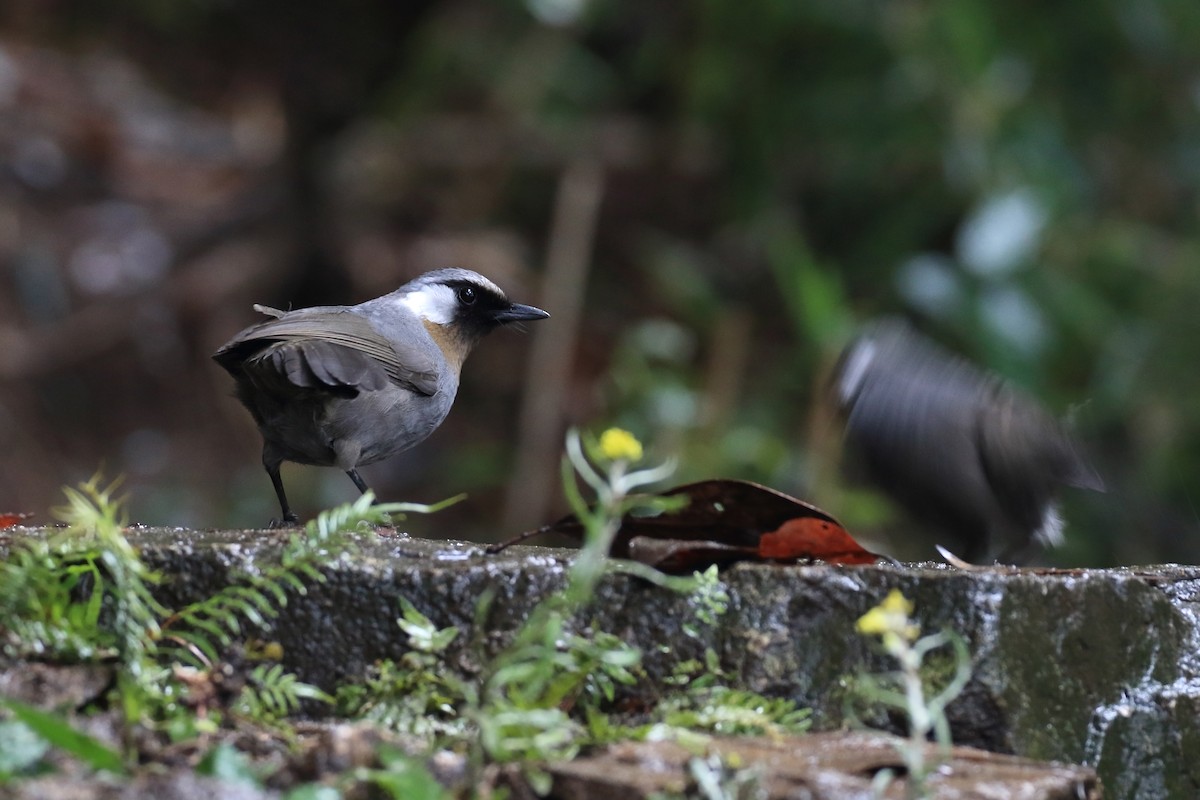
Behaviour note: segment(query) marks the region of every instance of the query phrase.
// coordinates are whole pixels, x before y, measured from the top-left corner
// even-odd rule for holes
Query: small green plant
[[[363,682],[344,685],[336,692],[338,710],[345,716],[367,719],[399,732],[433,739],[462,737],[468,734],[468,721],[457,712],[474,694],[464,681],[454,676],[445,666],[443,654],[460,633],[457,627],[438,628],[407,599],[400,598],[402,616],[396,622],[407,636],[410,649],[399,662],[385,660],[375,664]]]
[[[373,505],[369,492],[356,501],[323,513],[285,544],[276,563],[258,564],[256,570],[235,573],[229,587],[175,612],[163,606],[152,594],[161,577],[147,566],[125,536],[124,499],[117,496],[118,480],[106,485],[96,476],[77,488],[66,488],[67,504],[55,512],[67,527],[46,537],[21,539],[0,563],[0,643],[6,656],[68,662],[109,662],[115,666],[116,682],[109,699],[123,712],[127,760],[135,758],[135,728],[167,732],[174,740],[213,730],[220,711],[202,721],[195,712],[190,689],[207,685],[207,677],[236,637],[267,628],[293,593],[303,595],[311,584],[325,580],[321,568],[341,557],[362,525],[384,523],[400,513],[434,511],[457,499],[435,506],[404,504]],[[302,700],[332,701],[324,693],[274,664],[255,666],[230,709],[237,719],[285,731],[284,718],[298,709]],[[2,722],[4,735],[20,743],[32,736],[77,757],[94,768],[116,770],[123,760],[94,739],[76,731],[66,719],[0,697],[0,707],[14,719]],[[10,774],[31,765],[23,762],[3,769]],[[36,748],[24,747],[21,752],[32,754]]]
[[[378,795],[394,800],[449,800],[454,796],[443,787],[420,760],[390,748],[384,748],[379,752],[380,766],[376,768],[355,770],[351,776],[355,782],[371,786],[378,791]],[[340,800],[341,795],[337,794],[328,800]],[[289,796],[288,800],[305,800]],[[325,800],[325,798],[314,798],[314,800]]]
[[[224,782],[257,788],[261,788],[261,782],[249,757],[228,743],[219,743],[205,754],[198,763],[196,769],[199,774],[219,779]]]
[[[331,704],[334,699],[316,687],[298,680],[295,675],[284,671],[281,664],[260,664],[252,670],[238,698],[231,707],[234,712],[250,719],[265,723],[275,723],[299,710],[302,700],[309,699]]]
[[[154,651],[159,617],[163,610],[149,591],[160,578],[143,564],[123,536],[124,519],[120,511],[121,501],[113,496],[119,481],[101,487],[98,475],[76,489],[66,488],[68,504],[54,511],[68,526],[44,539],[25,539],[16,545],[0,568],[0,635],[6,655],[31,655],[65,662],[117,656],[137,670]]]
[[[697,624],[710,628],[716,625],[719,618],[728,611],[729,595],[720,578],[717,566],[713,564],[703,572],[694,573],[690,590],[695,620],[684,623],[682,632],[693,638],[699,638],[700,634]]]
[[[99,474],[76,488],[66,488],[67,504],[54,512],[68,526],[45,539],[24,540],[0,567],[0,636],[4,640],[6,653],[12,656],[30,655],[64,661],[112,660],[116,667],[116,695],[125,720],[126,745],[131,748],[132,726],[140,721],[147,706],[164,702],[164,668],[157,662],[160,621],[167,611],[152,595],[152,587],[160,581],[159,575],[148,568],[124,536],[123,498],[116,497],[119,480],[103,486]]]
[[[898,662],[900,670],[880,676],[863,675],[858,685],[868,699],[899,710],[907,716],[908,738],[900,750],[908,776],[908,797],[913,798],[926,797],[926,780],[936,765],[927,762],[928,740],[932,736],[939,745],[941,759],[948,757],[951,739],[945,708],[959,695],[970,679],[970,655],[961,636],[950,630],[920,638],[920,627],[910,618],[915,605],[894,588],[880,604],[863,615],[855,625],[859,633],[868,636],[878,636],[884,651]],[[922,668],[928,653],[947,645],[951,645],[955,656],[955,673],[945,686],[928,695],[922,676]],[[877,777],[876,788],[879,792],[894,777],[885,771]]]
[[[642,653],[611,636],[582,636],[569,630],[573,620],[591,598],[608,565],[608,553],[626,512],[661,513],[674,507],[672,503],[633,494],[636,489],[665,478],[674,469],[671,463],[639,471],[630,468],[643,456],[640,442],[625,430],[609,429],[597,440],[584,440],[574,429],[568,433],[561,474],[567,500],[584,529],[584,545],[571,566],[565,590],[540,603],[517,632],[511,645],[488,665],[476,714],[484,748],[489,758],[500,761],[572,758],[580,745],[583,728],[566,713],[583,696],[593,700],[612,697],[616,685],[632,683]],[[597,496],[594,503],[587,502],[577,480],[581,477]]]
[[[705,732],[723,736],[780,736],[807,732],[811,725],[811,711],[797,707],[794,701],[784,698],[769,698],[753,691],[733,689],[725,685],[717,685],[688,687],[685,692],[670,698],[656,710],[656,715],[661,716],[662,724],[670,728],[692,732]]]
[[[609,552],[624,515],[632,513],[654,514],[667,513],[679,507],[679,500],[633,494],[635,490],[662,480],[674,472],[674,463],[669,461],[657,467],[631,471],[631,466],[641,460],[643,453],[641,443],[625,430],[610,427],[596,440],[585,440],[574,430],[567,433],[566,452],[561,464],[561,479],[566,497],[571,509],[584,528],[584,544],[572,567],[563,600],[569,606],[577,607],[590,600],[607,565]],[[597,500],[590,505],[580,490],[577,475],[594,491]]]
[[[725,683],[728,678],[712,648],[705,650],[703,661],[695,659],[679,662],[666,682],[679,689],[655,707],[653,730],[648,735],[656,739],[671,738],[689,740],[697,732],[725,735],[756,735],[779,736],[807,732],[811,725],[810,709],[797,708],[794,701],[783,698],[770,698],[752,691],[731,688]]]
[[[585,544],[572,565],[566,588],[539,603],[514,635],[510,644],[469,680],[457,675],[445,664],[445,651],[459,633],[455,628],[439,629],[405,600],[398,623],[407,635],[410,651],[398,662],[379,662],[365,683],[339,688],[337,701],[344,712],[373,719],[399,731],[427,735],[468,749],[477,770],[485,761],[530,763],[572,757],[583,744],[607,739],[605,732],[616,731],[600,708],[614,699],[618,687],[636,681],[642,654],[606,631],[588,631],[578,620],[609,566],[607,556],[624,514],[636,508],[661,512],[672,504],[632,495],[634,490],[669,474],[670,465],[644,471],[630,468],[641,456],[641,445],[627,432],[612,429],[597,439],[585,439],[573,430],[568,436],[562,479],[573,508],[585,529]],[[595,492],[596,502],[589,505],[578,485],[577,474]],[[478,617],[484,619],[490,599],[481,600]],[[695,582],[685,581],[677,584],[691,589]],[[700,604],[711,611],[714,600]]]

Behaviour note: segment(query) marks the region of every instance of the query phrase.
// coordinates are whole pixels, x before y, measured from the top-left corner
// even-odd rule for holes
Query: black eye
[[[477,297],[475,289],[469,286],[463,286],[458,289],[456,295],[459,302],[463,305],[471,305],[476,301]]]

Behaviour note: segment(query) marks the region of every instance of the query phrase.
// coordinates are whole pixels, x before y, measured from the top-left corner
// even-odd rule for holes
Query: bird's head
[[[472,347],[486,334],[497,327],[515,322],[539,320],[550,316],[547,312],[532,306],[511,302],[500,288],[487,278],[470,270],[454,268],[427,272],[399,289],[399,302],[421,319],[450,362],[460,365]]]

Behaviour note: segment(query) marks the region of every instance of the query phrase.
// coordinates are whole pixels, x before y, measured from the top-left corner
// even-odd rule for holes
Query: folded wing
[[[267,389],[282,382],[295,387],[348,395],[382,389],[392,383],[424,395],[434,395],[437,390],[437,365],[432,351],[417,344],[399,345],[383,337],[362,317],[343,310],[306,310],[289,313],[246,329],[215,353],[214,358],[238,379],[247,379]]]

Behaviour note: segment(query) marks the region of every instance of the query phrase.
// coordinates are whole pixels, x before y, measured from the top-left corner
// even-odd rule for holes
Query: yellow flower
[[[604,457],[612,461],[639,461],[643,456],[642,444],[629,432],[620,428],[609,428],[602,433],[599,440],[600,451]]]
[[[901,637],[913,642],[919,634],[919,627],[910,621],[909,616],[914,609],[914,604],[897,589],[892,589],[883,601],[858,619],[856,626],[858,632],[865,635],[878,635],[886,637]]]

